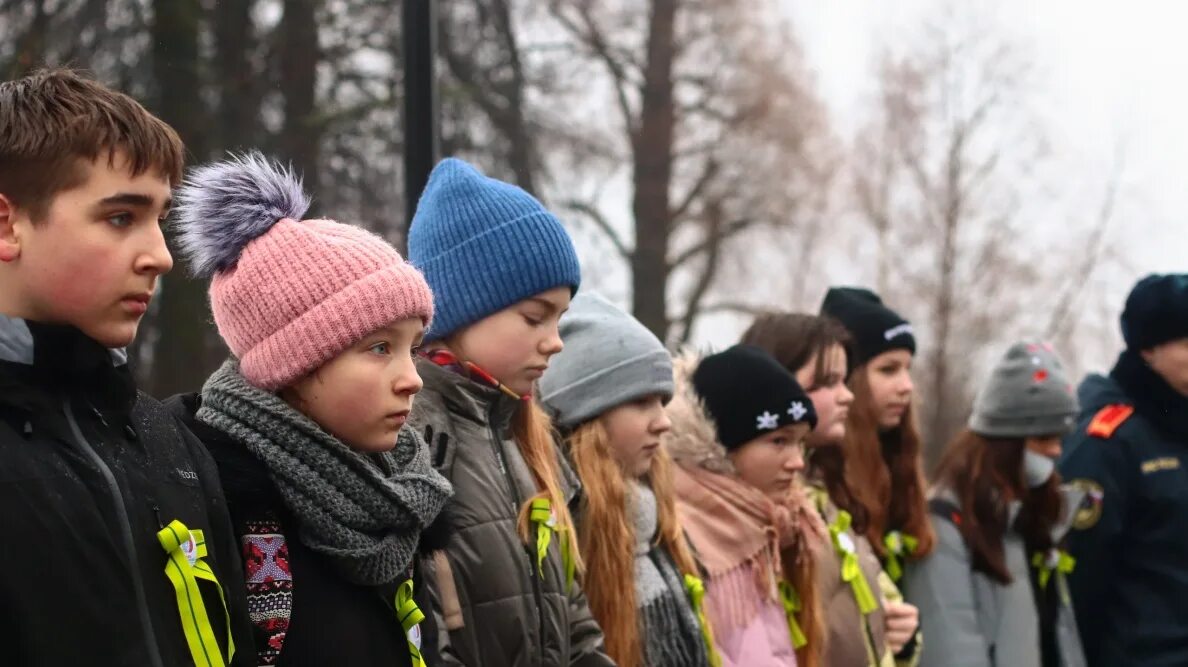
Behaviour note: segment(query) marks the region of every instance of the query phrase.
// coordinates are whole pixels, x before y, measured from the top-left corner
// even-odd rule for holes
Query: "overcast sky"
[[[1188,271],[1188,188],[1182,186],[1188,167],[1188,44],[1185,33],[1188,5],[1147,0],[1110,1],[1102,0],[1000,0],[980,6],[997,15],[998,24],[1033,54],[1040,89],[1035,103],[1048,117],[1054,144],[1069,176],[1089,190],[1108,179],[1119,144],[1124,150],[1122,199],[1110,236],[1112,242],[1125,245],[1130,266],[1123,270],[1131,280],[1151,271]],[[908,39],[916,25],[943,5],[927,0],[782,0],[805,50],[822,95],[840,124],[855,123],[873,87],[872,64],[882,44],[903,47],[895,39]]]

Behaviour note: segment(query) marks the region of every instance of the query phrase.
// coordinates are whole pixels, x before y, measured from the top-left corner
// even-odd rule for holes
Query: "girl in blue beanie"
[[[439,630],[436,652],[444,664],[532,667],[613,665],[603,651],[603,637],[576,579],[582,564],[569,507],[578,490],[577,479],[558,453],[550,421],[535,400],[535,384],[563,344],[557,327],[581,281],[574,244],[557,218],[521,188],[488,178],[460,159],[446,159],[435,168],[420,202],[409,233],[409,260],[422,271],[435,295],[437,311],[417,368],[425,384],[410,420],[429,441],[437,468],[454,484],[455,537],[429,566]]]

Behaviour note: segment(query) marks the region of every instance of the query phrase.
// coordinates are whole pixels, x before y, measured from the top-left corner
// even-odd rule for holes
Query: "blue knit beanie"
[[[435,296],[436,314],[425,340],[438,340],[522,300],[557,287],[569,286],[575,294],[580,283],[579,262],[573,243],[560,221],[532,196],[516,186],[487,177],[469,164],[456,158],[446,158],[435,167],[419,202],[408,236],[408,260],[422,272]]]

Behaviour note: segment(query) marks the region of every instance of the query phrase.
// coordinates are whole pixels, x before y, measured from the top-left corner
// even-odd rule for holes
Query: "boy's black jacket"
[[[138,393],[121,353],[112,352],[73,328],[45,325],[0,315],[0,640],[6,665],[43,667],[89,665],[168,667],[194,664],[180,621],[178,598],[165,572],[167,556],[157,537],[158,530],[175,519],[204,534],[210,553],[204,558],[222,584],[231,623],[213,584],[199,580],[200,591],[225,660],[228,652],[227,632],[229,624],[237,649],[232,665],[254,665],[237,541],[232,530],[215,465],[201,443],[156,400]]]

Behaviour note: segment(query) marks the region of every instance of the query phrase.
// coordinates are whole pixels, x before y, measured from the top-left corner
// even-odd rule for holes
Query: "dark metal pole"
[[[406,234],[415,212],[417,203],[439,154],[438,105],[435,71],[435,57],[437,36],[436,25],[436,0],[402,0],[402,34],[404,66],[404,168],[406,203]]]

